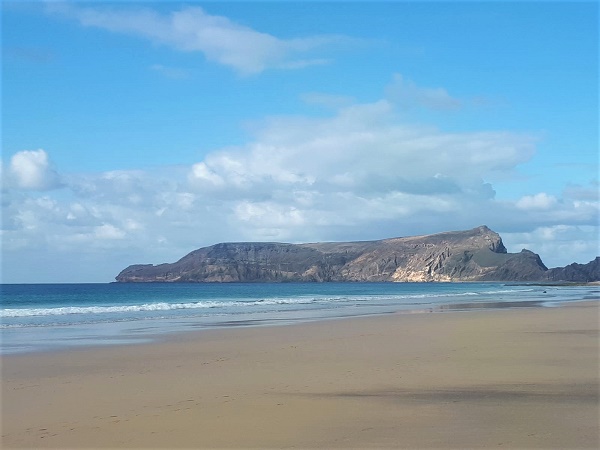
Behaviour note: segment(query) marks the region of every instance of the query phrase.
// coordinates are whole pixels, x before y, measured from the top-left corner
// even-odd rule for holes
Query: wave
[[[314,299],[274,299],[272,300],[240,301],[208,301],[177,303],[160,302],[137,305],[107,306],[78,306],[46,308],[6,309],[0,311],[0,317],[17,317],[40,316],[58,315],[81,314],[94,314],[117,313],[153,311],[166,311],[186,309],[197,309],[252,306],[303,303],[311,303],[315,301]]]
[[[533,291],[533,289],[516,289],[512,290],[498,290],[494,291],[433,293],[393,295],[388,294],[356,296],[306,296],[283,298],[274,298],[254,300],[208,300],[188,302],[161,302],[127,305],[95,306],[72,306],[37,308],[17,308],[0,310],[0,318],[12,318],[42,316],[58,316],[69,315],[131,313],[142,312],[168,311],[194,309],[205,309],[278,305],[296,305],[320,303],[358,302],[379,301],[399,301],[432,299],[501,294]],[[420,304],[429,302],[418,302],[410,304]]]

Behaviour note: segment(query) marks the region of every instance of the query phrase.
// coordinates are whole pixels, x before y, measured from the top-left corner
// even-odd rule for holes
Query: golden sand
[[[211,330],[178,335],[161,343],[66,351],[49,354],[12,356],[2,358],[2,447],[105,448],[109,447],[162,448],[484,448],[599,448],[599,329],[598,301],[557,308],[517,308],[508,310],[388,315],[275,327]]]

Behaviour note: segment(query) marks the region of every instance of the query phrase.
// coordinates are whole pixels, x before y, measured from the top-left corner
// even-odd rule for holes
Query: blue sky
[[[549,267],[589,261],[598,254],[598,3],[590,2],[2,2],[2,281],[7,282],[108,282],[128,264],[170,262],[199,247],[225,241],[255,240],[292,242],[375,239],[471,228],[485,224],[501,234],[509,251],[534,250]]]

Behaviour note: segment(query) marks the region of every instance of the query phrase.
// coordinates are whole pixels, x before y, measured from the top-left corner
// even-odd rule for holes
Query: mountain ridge
[[[318,282],[343,281],[381,282],[385,281],[406,282],[497,281],[546,281],[550,282],[567,281],[583,282],[600,280],[600,257],[587,264],[572,264],[563,268],[548,269],[537,254],[525,249],[518,253],[508,253],[499,235],[484,225],[470,230],[445,232],[427,235],[391,238],[371,241],[337,242],[321,242],[297,244],[270,242],[230,242],[217,244],[192,251],[174,263],[133,265],[122,270],[116,277],[116,282]]]

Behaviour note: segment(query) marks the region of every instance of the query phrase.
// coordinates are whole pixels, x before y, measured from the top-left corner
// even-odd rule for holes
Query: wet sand
[[[109,447],[160,448],[485,448],[599,448],[599,302],[585,302],[559,308],[521,308],[498,310],[389,315],[270,327],[209,330],[178,335],[160,343],[76,350],[34,355],[7,356],[2,358],[2,447],[105,448]]]

